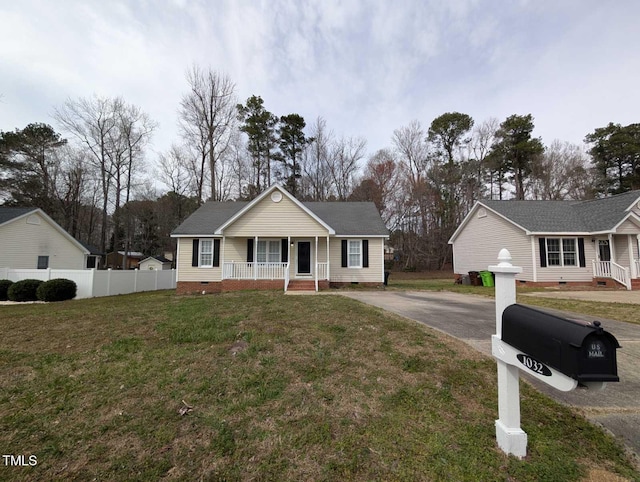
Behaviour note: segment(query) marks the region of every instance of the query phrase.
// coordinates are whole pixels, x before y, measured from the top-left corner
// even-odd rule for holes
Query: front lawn
[[[0,479],[7,480],[346,480],[575,480],[619,474],[629,479],[640,479],[616,442],[577,413],[554,402],[522,383],[522,424],[529,437],[529,456],[524,460],[506,457],[496,447],[494,421],[497,417],[495,362],[461,343],[425,327],[340,296],[286,296],[279,292],[256,292],[186,297],[167,291],[38,305],[0,307],[0,445],[4,454],[36,456],[37,465],[20,467],[0,465]]]

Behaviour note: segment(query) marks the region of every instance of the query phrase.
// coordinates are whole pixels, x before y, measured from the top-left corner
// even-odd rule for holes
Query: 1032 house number
[[[552,374],[550,370],[547,366],[533,358],[525,354],[518,354],[517,359],[528,369],[540,375],[547,376],[551,376]]]

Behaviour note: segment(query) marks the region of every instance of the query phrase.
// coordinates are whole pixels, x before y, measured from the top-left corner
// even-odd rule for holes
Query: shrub
[[[73,299],[76,295],[77,291],[77,286],[74,281],[66,279],[59,278],[57,279],[53,279],[43,283],[37,288],[37,296],[39,300],[50,302],[61,301]]]
[[[43,283],[41,280],[31,279],[26,279],[13,283],[8,290],[8,300],[19,302],[32,301],[37,301],[37,288]]]
[[[0,301],[6,301],[8,298],[8,293],[7,293],[9,288],[13,283],[12,281],[2,279],[4,280],[0,280]]]

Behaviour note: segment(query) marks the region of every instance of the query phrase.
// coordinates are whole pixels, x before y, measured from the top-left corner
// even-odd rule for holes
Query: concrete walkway
[[[537,389],[563,404],[579,408],[588,419],[608,429],[635,454],[637,463],[640,456],[640,325],[597,318],[602,322],[603,328],[614,335],[622,347],[617,353],[619,383],[609,383],[604,390],[597,391],[580,389],[569,392],[560,392],[521,372]],[[340,294],[384,309],[417,321],[461,340],[491,357],[491,335],[495,333],[495,304],[493,300],[484,297],[447,292],[357,291],[345,291]],[[545,310],[569,318],[589,321],[597,319],[586,315]]]

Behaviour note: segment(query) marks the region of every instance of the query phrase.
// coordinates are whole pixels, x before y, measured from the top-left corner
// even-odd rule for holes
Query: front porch
[[[224,257],[222,261],[222,281],[243,280],[252,280],[256,286],[267,281],[282,281],[281,285],[285,292],[290,288],[301,290],[316,290],[328,283],[330,273],[329,258],[330,241],[328,236],[290,236],[284,237],[268,236],[256,236],[247,238],[239,237],[222,238],[226,249],[223,249]]]
[[[593,280],[595,285],[601,284],[606,285],[607,280],[612,280],[628,290],[636,289],[640,289],[640,261],[636,259],[631,267],[626,267],[611,261],[597,261],[593,260]]]
[[[313,289],[318,292],[319,286],[327,284],[329,279],[329,263],[325,262],[316,262],[314,266],[310,266],[308,274],[304,268],[302,274],[297,270],[292,269],[291,263],[273,262],[241,262],[232,261],[223,263],[222,280],[251,280],[255,281],[264,280],[274,281],[275,280],[282,280],[282,286],[285,292],[297,281],[303,281],[313,283]],[[308,284],[300,284],[297,286],[306,287],[311,286]]]
[[[592,238],[594,245],[596,257],[592,262],[594,284],[602,284],[611,279],[629,291],[640,285],[640,258],[639,253],[640,235],[634,234],[614,234],[610,233],[606,237]]]

